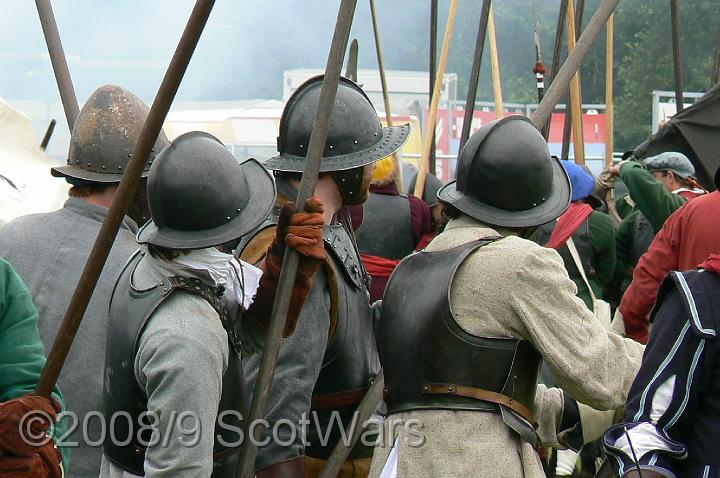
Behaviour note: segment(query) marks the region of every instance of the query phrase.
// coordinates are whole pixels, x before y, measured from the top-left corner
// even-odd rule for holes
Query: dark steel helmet
[[[487,224],[505,227],[530,227],[546,223],[560,216],[570,204],[571,188],[567,174],[559,161],[551,158],[546,141],[530,120],[523,116],[510,116],[500,120],[493,121],[483,126],[471,136],[460,153],[457,172],[457,180],[446,185],[438,193],[438,198],[451,204],[464,213]]]
[[[105,183],[119,182],[129,161],[146,119],[149,113],[149,108],[143,101],[122,87],[111,85],[104,85],[96,90],[85,103],[76,120],[71,137],[67,165],[51,168],[52,176],[78,179],[86,181]],[[154,146],[143,176],[147,176],[150,166],[158,153],[169,144],[167,138],[162,130]]]
[[[194,131],[179,136],[159,154],[150,171],[148,179],[148,198],[152,219],[141,228],[137,237],[139,243],[146,243],[173,249],[197,249],[222,244],[240,237],[260,225],[270,212],[275,202],[275,186],[271,174],[257,161],[252,158],[240,164],[226,147],[215,137],[205,132]]]
[[[320,172],[342,171],[360,167],[373,163],[399,150],[408,138],[410,129],[409,125],[382,127],[372,103],[359,86],[347,78],[341,77],[333,109],[324,153],[321,164]],[[280,122],[280,134],[278,138],[278,147],[279,155],[270,159],[264,163],[268,169],[277,171],[300,172],[304,169],[305,158],[318,107],[323,75],[310,78],[296,90],[286,104]]]
[[[422,200],[430,207],[437,205],[440,201],[437,197],[437,193],[444,185],[440,179],[433,175],[428,173],[426,177]],[[407,190],[411,194],[413,194],[417,179],[417,174],[415,174],[410,182]]]

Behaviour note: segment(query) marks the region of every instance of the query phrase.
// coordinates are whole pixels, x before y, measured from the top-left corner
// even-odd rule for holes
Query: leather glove
[[[29,456],[0,455],[0,476],[7,478],[62,478],[64,475],[62,464],[62,457],[51,439],[48,443],[40,448],[37,453]]]
[[[18,457],[33,457],[45,443],[40,443],[51,440],[42,440],[42,436],[52,425],[61,409],[60,405],[56,401],[35,395],[28,394],[21,397],[4,402],[0,404],[0,454]]]
[[[323,238],[324,216],[324,205],[316,196],[306,200],[304,212],[296,212],[294,203],[286,203],[281,210],[275,237],[268,249],[265,259],[260,267],[263,271],[256,297],[247,315],[266,329],[269,325],[274,299],[278,284],[286,245],[300,253],[300,259],[283,336],[287,337],[294,332],[299,314],[312,286],[312,278],[326,258]]]

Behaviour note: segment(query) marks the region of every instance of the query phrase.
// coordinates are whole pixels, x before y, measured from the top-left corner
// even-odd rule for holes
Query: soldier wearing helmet
[[[81,110],[72,132],[67,165],[51,168],[52,175],[64,179],[72,185],[63,208],[55,212],[19,217],[0,229],[0,255],[11,264],[29,288],[39,313],[38,327],[47,351],[52,345],[80,276],[150,109],[137,97],[119,86],[105,85],[93,92]],[[83,424],[89,413],[101,410],[102,368],[105,344],[109,298],[120,271],[137,246],[134,237],[138,222],[147,220],[144,182],[139,188],[129,217],[124,218],[98,283],[58,382],[65,395],[67,409],[78,417],[79,424]],[[65,439],[79,444],[72,452],[72,460],[67,475],[81,478],[98,476],[102,452],[99,448],[89,446],[82,438],[82,426]],[[98,440],[102,433],[100,420],[87,420],[89,439]],[[168,142],[162,132],[157,139],[149,163]]]
[[[227,148],[212,135],[197,131],[181,135],[159,154],[151,169],[148,181],[148,200],[152,219],[139,230],[136,240],[143,245],[128,262],[118,280],[110,301],[103,393],[103,413],[110,428],[103,444],[104,457],[100,476],[149,475],[235,477],[236,453],[242,442],[242,382],[241,351],[252,352],[249,337],[258,338],[257,324],[266,325],[269,317],[254,310],[255,301],[265,307],[274,299],[274,289],[267,284],[276,284],[286,244],[301,252],[297,289],[305,289],[324,257],[321,233],[323,208],[314,198],[308,201],[310,211],[296,214],[289,207],[280,212],[280,227],[260,270],[214,248],[247,234],[263,222],[276,201],[272,176],[253,158],[239,164]],[[147,415],[163,440],[151,441],[136,430]],[[195,427],[196,436],[186,436],[190,427]],[[303,304],[295,299],[290,308],[299,308]],[[186,424],[177,417],[186,413]],[[122,414],[130,419],[112,419]]]
[[[256,466],[258,477],[284,476],[299,477],[316,476],[340,436],[339,425],[330,418],[338,413],[347,432],[355,410],[380,368],[374,336],[372,312],[368,298],[369,277],[360,258],[346,206],[360,204],[367,199],[374,163],[398,150],[408,138],[409,126],[382,127],[370,100],[354,82],[341,77],[332,114],[316,192],[325,207],[324,243],[328,258],[318,273],[299,317],[294,335],[283,342],[272,386],[266,419],[280,435],[259,450]],[[275,172],[278,194],[277,206],[267,221],[244,239],[236,253],[250,263],[261,260],[266,245],[264,238],[273,234],[281,204],[295,199],[318,104],[323,77],[309,79],[297,89],[286,105],[281,120],[278,141],[279,155],[267,161],[264,166]],[[354,462],[346,467],[356,476],[362,476],[368,471],[372,448],[360,445],[353,452]],[[254,356],[242,362],[248,381],[246,391],[252,391],[260,364],[259,357]],[[290,422],[296,429],[305,428],[306,419],[310,423],[305,437],[292,433],[292,427],[274,425]],[[320,437],[329,433],[329,440],[324,444]]]
[[[579,298],[558,254],[528,240],[536,227],[560,216],[570,204],[571,186],[561,163],[551,157],[546,142],[528,118],[513,116],[484,125],[470,137],[459,156],[457,179],[438,191],[438,198],[446,203],[451,221],[426,249],[401,261],[388,284],[382,304],[382,316],[378,326],[378,345],[385,376],[387,412],[382,445],[376,448],[370,476],[395,472],[399,476],[453,476],[544,477],[536,446],[581,446],[584,439],[596,438],[605,429],[591,430],[588,422],[577,423],[586,409],[559,390],[536,385],[541,362],[545,360],[559,385],[580,402],[605,410],[621,406],[640,362],[642,346],[607,332]],[[420,440],[411,428],[397,425],[414,420],[422,423]]]

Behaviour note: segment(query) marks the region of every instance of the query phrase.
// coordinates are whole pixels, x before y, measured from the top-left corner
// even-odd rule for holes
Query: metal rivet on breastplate
[[[105,167],[107,166],[103,165],[100,167],[104,170],[107,168]]]
[[[375,131],[374,136],[378,136],[378,133],[376,132]]]
[[[121,171],[122,171],[123,167],[122,169],[122,166],[118,166],[118,170]]]
[[[299,145],[300,149],[303,149],[305,147],[302,145],[303,144]]]
[[[169,290],[167,288],[163,288],[163,292],[167,292]]]
[[[358,144],[358,140],[354,140],[354,144]]]
[[[449,392],[455,392],[455,386],[451,385],[450,385],[447,387]]]
[[[333,149],[333,145],[329,145],[329,149],[332,150]]]
[[[429,386],[425,385],[424,387],[423,385],[423,392],[425,392],[425,393],[429,392]]]
[[[91,167],[93,165],[91,163],[87,163],[87,167]]]
[[[130,158],[132,157],[132,154],[128,154],[127,157]]]

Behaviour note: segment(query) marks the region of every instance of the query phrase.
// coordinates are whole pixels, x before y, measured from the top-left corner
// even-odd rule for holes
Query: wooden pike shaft
[[[542,101],[531,118],[536,125],[542,125],[547,122],[560,98],[567,89],[572,77],[578,70],[582,62],[613,12],[620,0],[603,0],[580,37],[575,48],[570,54],[547,91]]]
[[[337,477],[342,465],[346,461],[355,445],[363,432],[363,425],[369,420],[383,396],[384,388],[384,375],[382,369],[366,393],[357,410],[354,419],[355,424],[348,444],[343,443],[343,441],[339,440],[328,459],[321,473],[318,478],[333,478]]]
[[[437,112],[443,79],[446,67],[450,44],[453,32],[457,10],[457,0],[451,0],[449,11],[440,59],[437,69],[432,97],[428,115],[428,119],[426,127],[426,133],[423,142],[423,146],[415,188],[413,194],[417,197],[422,198],[429,164],[429,158],[433,141],[433,135],[435,128]]]
[[[377,14],[374,0],[369,0],[372,20],[378,65],[386,117],[386,122],[387,126],[393,126],[393,123],[388,89],[386,79],[383,55],[382,52],[379,28],[377,18]],[[399,153],[395,151],[392,155],[395,173],[395,183],[398,191],[403,192],[402,170],[400,162]]]
[[[473,62],[465,106],[463,124],[459,149],[460,152],[470,135],[478,85],[479,81],[479,76],[482,64],[482,59],[489,18],[489,13],[491,0],[483,0],[481,11],[480,21],[477,34]]]
[[[50,0],[36,0],[36,6],[41,23],[49,54],[67,121],[69,129],[72,132],[76,118],[79,114],[79,108],[77,100],[63,48]]]
[[[429,53],[429,98],[431,97],[434,90],[434,86],[436,73],[437,59],[437,34],[438,12],[438,6],[439,0],[431,0],[430,17],[430,30]],[[431,149],[429,160],[429,169],[431,174],[435,174],[436,168],[436,160],[435,147],[436,143],[435,132],[432,132]]]
[[[69,305],[36,388],[36,394],[49,397],[55,385],[98,280],[102,271],[119,228],[139,183],[150,153],[161,130],[164,121],[214,4],[214,0],[197,0],[182,36],[158,91],[130,160],[123,175],[112,203],[105,218]]]
[[[492,75],[492,81],[495,105],[496,118],[500,119],[504,117],[504,106],[500,70],[499,57],[498,53],[496,32],[494,16],[494,9],[492,3],[490,6],[488,22],[488,31],[491,63]]]
[[[552,65],[548,76],[546,74],[545,83],[547,89],[552,83],[558,72],[560,65],[560,61],[562,53],[562,43],[564,35],[565,25],[565,20],[567,13],[567,8],[568,0],[561,0],[554,47]],[[549,138],[550,130],[550,118],[542,126],[541,131],[546,140]]]
[[[676,0],[670,0],[671,12],[672,34],[674,71],[675,85],[676,113],[680,112],[684,109],[683,86],[682,65],[680,43],[680,27],[678,1]]]
[[[582,165],[585,164],[583,128],[582,121],[582,105],[580,79],[580,73],[578,70],[574,75],[570,84],[571,112],[575,163]],[[568,51],[571,53],[576,46],[576,39],[575,8],[573,0],[568,3],[567,17],[568,41]]]
[[[605,164],[606,168],[612,166],[613,160],[614,136],[614,107],[613,86],[614,74],[613,70],[614,62],[614,14],[608,19],[607,26],[606,55],[606,141]]]
[[[282,333],[287,317],[296,274],[299,263],[299,256],[295,250],[287,247],[285,252],[264,349],[262,354],[261,365],[255,385],[249,416],[247,422],[253,431],[253,437],[247,437],[243,444],[236,472],[237,478],[252,478],[255,474],[255,462],[257,455],[257,444],[264,430],[256,425],[265,414],[282,339]],[[348,42],[357,0],[341,0],[320,94],[318,108],[308,146],[304,168],[296,202],[296,210],[304,209],[306,200],[312,196],[317,182],[340,77],[343,59]]]

